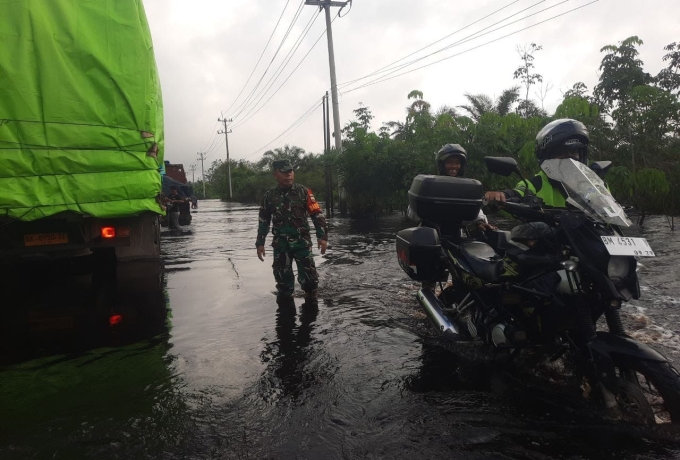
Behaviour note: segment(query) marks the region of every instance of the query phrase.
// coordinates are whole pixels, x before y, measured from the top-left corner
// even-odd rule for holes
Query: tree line
[[[469,159],[466,175],[481,180],[486,189],[501,189],[513,186],[517,179],[492,175],[486,171],[483,161],[484,156],[507,156],[516,158],[525,174],[532,174],[540,170],[534,154],[534,139],[541,127],[556,118],[573,118],[585,123],[591,134],[589,161],[611,160],[614,164],[605,178],[618,201],[650,213],[679,214],[680,201],[673,192],[680,184],[680,43],[671,43],[664,47],[663,68],[656,76],[646,72],[637,50],[644,42],[634,35],[617,44],[603,47],[599,82],[591,91],[580,81],[563,93],[563,99],[553,114],[548,114],[542,104],[552,86],[535,69],[534,62],[541,50],[540,46],[532,44],[518,49],[520,64],[512,76],[515,84],[506,89],[496,98],[483,94],[465,94],[467,103],[458,107],[444,106],[433,109],[420,90],[408,93],[405,119],[383,123],[377,130],[372,127],[373,117],[369,107],[361,105],[353,111],[355,117],[342,128],[343,152],[308,153],[299,147],[286,145],[266,152],[258,162],[233,161],[231,165],[233,201],[257,203],[272,184],[270,162],[277,159],[289,159],[297,166],[295,180],[312,188],[319,199],[325,201],[324,169],[328,162],[333,172],[333,192],[337,197],[340,181],[350,212],[355,215],[368,215],[405,207],[409,188],[414,175],[422,173],[435,173],[434,153],[445,143],[459,143],[467,150]],[[207,197],[229,199],[225,163],[218,161],[213,163],[206,175]],[[195,184],[196,193],[202,192],[202,184]]]

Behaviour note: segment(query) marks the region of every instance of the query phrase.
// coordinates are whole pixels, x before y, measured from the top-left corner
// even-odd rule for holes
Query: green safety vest
[[[517,184],[514,189],[520,196],[524,196],[528,185],[528,189],[535,195],[544,200],[544,205],[557,208],[566,208],[566,199],[561,190],[553,185],[544,171],[540,171],[537,175],[533,177],[526,182],[522,181]]]

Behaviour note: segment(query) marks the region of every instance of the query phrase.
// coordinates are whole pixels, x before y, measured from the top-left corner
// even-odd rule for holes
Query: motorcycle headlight
[[[616,278],[620,279],[624,278],[628,275],[630,268],[630,262],[627,257],[623,256],[612,256],[609,261],[607,271],[609,278]]]

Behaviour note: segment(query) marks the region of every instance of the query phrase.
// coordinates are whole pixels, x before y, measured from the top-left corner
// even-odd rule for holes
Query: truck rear
[[[141,0],[52,0],[46,1],[17,0],[0,3],[0,162],[0,263],[12,263],[18,259],[37,258],[48,259],[103,254],[121,261],[160,258],[160,216],[166,213],[160,202],[161,180],[159,169],[163,162],[163,123],[161,90],[149,28]]]

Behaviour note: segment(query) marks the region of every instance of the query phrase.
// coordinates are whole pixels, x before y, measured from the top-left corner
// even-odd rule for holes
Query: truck
[[[164,153],[163,110],[161,88],[149,26],[141,0],[52,0],[46,1],[15,0],[0,3],[0,161],[0,264],[7,265],[28,259],[53,259],[101,256],[118,261],[160,259],[160,217],[166,213],[161,200],[161,170]]]

